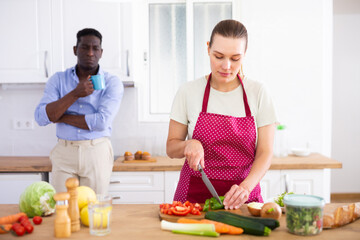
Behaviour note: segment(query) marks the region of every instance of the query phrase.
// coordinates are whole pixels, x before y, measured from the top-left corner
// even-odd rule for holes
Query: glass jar
[[[286,210],[286,223],[288,231],[294,234],[299,235],[307,236],[308,235],[314,235],[318,234],[322,231],[323,223],[323,210],[325,203],[324,199],[321,197],[310,195],[306,195],[292,194],[284,196],[284,203]]]

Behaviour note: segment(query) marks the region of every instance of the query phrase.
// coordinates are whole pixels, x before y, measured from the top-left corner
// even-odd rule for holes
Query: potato
[[[282,212],[282,211],[279,205],[273,202],[268,202],[263,205],[260,212],[260,216],[266,218],[270,218],[278,220],[281,218]]]
[[[264,204],[265,203],[254,202],[252,202],[247,205],[248,211],[249,211],[251,215],[256,216],[260,216],[260,212]]]

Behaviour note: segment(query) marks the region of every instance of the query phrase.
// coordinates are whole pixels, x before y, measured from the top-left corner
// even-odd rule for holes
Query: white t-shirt
[[[188,82],[182,85],[178,91],[174,99],[170,116],[171,119],[188,126],[188,139],[192,139],[193,132],[199,115],[202,109],[202,104],[207,80],[205,76],[196,80]],[[276,123],[277,121],[276,113],[272,99],[266,90],[264,84],[252,80],[245,77],[243,81],[244,86],[252,116],[254,117],[257,128],[271,124]],[[228,92],[222,92],[210,87],[210,92],[207,110],[208,113],[213,113],[238,117],[245,117],[246,115],[244,106],[242,86],[240,85],[235,89]]]

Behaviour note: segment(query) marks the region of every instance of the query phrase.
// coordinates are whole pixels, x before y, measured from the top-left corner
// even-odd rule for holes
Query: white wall
[[[332,176],[331,192],[360,192],[360,176],[359,172],[360,168],[360,92],[360,0],[334,0],[334,25],[333,86],[333,121],[332,130],[333,134],[332,139],[332,157],[337,160],[342,162],[343,166],[342,170],[334,170]]]
[[[275,102],[280,123],[287,126],[288,148],[304,148],[309,144],[310,150],[330,156],[331,147],[331,72],[332,2],[328,0],[305,0],[299,1],[277,0],[243,0],[241,6],[241,20],[248,29],[249,37],[249,43],[244,70],[246,74],[256,80],[265,82],[269,88]]]
[[[0,126],[0,156],[47,156],[57,141],[55,134],[55,125],[51,124],[45,127],[39,127],[35,122],[33,130],[14,130],[12,123],[13,119],[33,119],[34,110],[41,98],[43,93],[43,86],[37,87],[28,87],[15,86],[16,89],[5,89],[0,88],[0,107],[1,111]],[[137,88],[126,88],[121,106],[113,125],[112,141],[115,155],[123,155],[125,151],[130,151],[134,152],[138,150],[148,151],[155,155],[166,155],[165,147],[168,128],[168,123],[139,123],[137,115]]]

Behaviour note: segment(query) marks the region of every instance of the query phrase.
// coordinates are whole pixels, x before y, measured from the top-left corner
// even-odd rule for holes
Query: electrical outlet
[[[34,120],[32,119],[14,119],[13,122],[13,128],[16,130],[30,130],[34,129]]]

